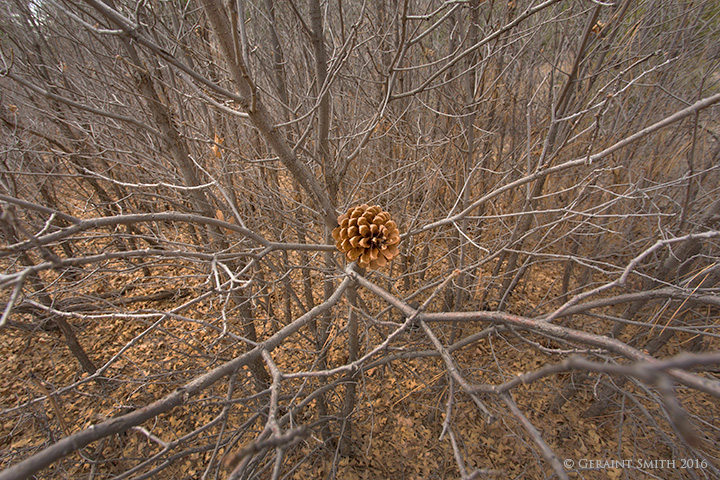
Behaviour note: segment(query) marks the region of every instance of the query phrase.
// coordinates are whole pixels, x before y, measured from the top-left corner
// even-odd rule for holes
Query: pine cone
[[[360,206],[350,208],[347,213],[339,216],[338,221],[339,226],[333,230],[332,234],[338,249],[345,254],[349,261],[357,260],[360,267],[375,269],[383,266],[399,253],[397,245],[400,241],[399,231],[395,222],[390,219],[390,214],[377,205],[371,206],[364,204]]]

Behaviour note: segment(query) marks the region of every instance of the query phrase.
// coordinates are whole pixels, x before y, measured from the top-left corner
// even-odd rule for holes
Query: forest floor
[[[142,318],[131,321],[121,317],[90,320],[70,319],[96,365],[101,365],[117,355],[119,359],[104,373],[105,383],[88,382],[56,331],[6,329],[0,337],[0,410],[1,469],[66,436],[107,418],[117,416],[161,398],[196,375],[242,352],[235,343],[219,339],[218,326],[202,323],[217,306],[208,302],[197,304],[181,318],[166,318],[162,324],[144,333],[153,322]],[[460,477],[452,443],[463,456],[467,472],[482,467],[501,478],[548,478],[553,473],[514,416],[490,397],[485,408],[496,418],[489,424],[475,404],[456,387],[450,389],[444,365],[436,356],[391,362],[364,372],[358,387],[358,401],[351,433],[352,455],[343,458],[318,436],[310,435],[287,455],[286,465],[296,465],[289,478],[328,478],[333,471],[341,479],[430,478],[453,479]],[[580,376],[560,375],[514,389],[512,394],[519,407],[562,461],[575,466],[584,461],[631,461],[634,469],[629,478],[693,478],[677,461],[671,475],[661,461],[674,459],[667,437],[674,435],[670,426],[649,422],[638,412],[655,413],[660,407],[635,385],[617,385],[634,395],[635,406],[621,399],[600,418],[585,418],[582,413],[593,403],[595,383],[582,383]],[[199,398],[198,403],[166,413],[136,429],[94,444],[51,468],[57,478],[90,478],[88,468],[79,456],[102,458],[100,479],[122,473],[143,459],[163,450],[158,440],[172,442],[216,417],[221,408]],[[473,343],[455,355],[465,374],[475,381],[496,384],[563,358],[560,354],[531,345],[508,333],[499,333]],[[207,448],[179,459],[153,479],[200,479],[214,452]],[[301,341],[284,345],[272,353],[278,366],[289,373],[306,367],[310,349]],[[168,311],[183,302],[178,298],[152,299],[159,292],[136,286],[130,299],[136,312]],[[710,422],[718,422],[716,400],[697,393],[691,398],[679,398],[685,408]],[[421,331],[410,331],[395,345],[397,352],[429,351],[432,347]],[[572,478],[628,478],[628,469],[603,467],[569,473]],[[479,332],[484,325],[466,325],[453,333],[453,326],[437,326],[438,335],[445,340]],[[578,391],[554,413],[549,408],[568,381],[578,381]],[[254,409],[238,406],[232,420],[237,426],[248,421]],[[530,287],[520,287],[517,301],[540,302]],[[680,335],[667,349],[668,356],[680,351],[688,339]],[[46,398],[46,392],[80,381],[73,391]],[[249,440],[264,428],[262,417],[248,424]],[[339,347],[330,352],[330,364],[340,365],[346,353]],[[206,399],[221,398],[227,392],[220,386],[208,390]],[[129,279],[118,278],[116,284],[102,286],[102,291],[118,291]],[[317,413],[313,403],[296,420],[312,420]],[[446,422],[448,394],[454,397],[451,422]],[[273,334],[277,326],[266,322],[260,334]],[[343,389],[329,402],[340,408]],[[594,330],[607,331],[607,325],[597,324]],[[382,335],[381,331],[369,328],[370,335]],[[548,280],[537,277],[527,285]],[[572,322],[589,321],[579,317]]]

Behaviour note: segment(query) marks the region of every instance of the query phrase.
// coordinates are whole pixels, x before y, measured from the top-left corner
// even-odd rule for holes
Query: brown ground
[[[498,478],[543,478],[553,473],[514,417],[491,397],[485,405],[497,418],[492,424],[486,423],[472,401],[455,387],[451,430],[442,433],[449,387],[442,364],[436,357],[399,361],[367,371],[360,381],[350,457],[340,457],[314,433],[288,454],[285,465],[296,465],[289,478],[325,478],[334,470],[338,479],[414,478],[460,478],[450,438],[454,436],[469,473],[478,468],[496,471]],[[59,438],[157,399],[212,365],[241,352],[237,346],[225,340],[217,343],[218,333],[206,326],[181,319],[166,319],[161,328],[148,333],[104,374],[113,380],[102,386],[92,382],[79,385],[74,391],[55,396],[56,406],[44,399],[43,387],[53,390],[83,379],[76,362],[55,332],[8,329],[0,336],[1,365],[0,392],[2,403],[0,446],[3,451],[3,468],[43,448]],[[605,460],[656,461],[648,470],[607,468],[571,473],[572,478],[691,478],[693,473],[681,467],[669,446],[678,440],[665,420],[658,416],[658,406],[639,387],[629,384],[622,387],[636,394],[635,401],[618,399],[625,411],[614,405],[603,418],[584,418],[582,414],[593,402],[593,382],[586,384],[556,413],[549,413],[549,406],[570,376],[561,375],[515,389],[514,397],[521,409],[563,461]],[[495,383],[559,360],[561,356],[543,353],[510,335],[502,334],[477,342],[455,355],[465,374],[473,380]],[[80,340],[98,366],[103,364],[152,323],[146,319],[73,320]],[[212,401],[224,398],[226,381],[207,390],[206,400],[171,412],[143,425],[147,432],[169,443],[218,416],[220,408]],[[136,458],[146,458],[162,448],[140,431],[130,431],[84,449],[82,455],[105,458],[97,479],[132,468]],[[182,458],[154,478],[201,478],[205,464],[211,459],[213,442],[201,436],[193,442],[211,447]],[[697,394],[681,398],[687,410],[718,426],[717,401]],[[277,363],[286,373],[307,368],[300,344],[287,344],[273,354]],[[90,474],[87,465],[79,467],[77,453],[55,466],[61,479]],[[431,348],[421,332],[409,332],[398,346],[407,349],[424,350]],[[138,311],[155,312],[172,308],[180,299],[133,304]],[[239,426],[248,419],[253,406],[237,405],[230,417],[231,423]],[[204,302],[183,315],[200,320],[207,319],[215,306]],[[264,426],[259,420],[248,426],[248,435],[235,446],[235,450],[252,439]],[[298,414],[297,421],[312,420],[316,413],[314,404]],[[330,353],[331,362],[342,362],[344,351],[339,347]],[[686,339],[678,337],[667,353],[677,353]],[[338,408],[342,400],[341,389],[328,400]],[[519,290],[526,302],[532,302],[532,288]],[[477,331],[483,326],[465,325],[463,336]],[[136,296],[154,293],[137,288],[131,294]],[[707,444],[702,450],[717,454],[717,447]],[[675,459],[675,469],[657,461]],[[451,326],[437,328],[441,335],[449,335]],[[32,400],[41,399],[24,408],[15,408]],[[288,381],[288,391],[301,385]],[[249,378],[247,371],[240,372],[240,379]],[[267,333],[272,333],[272,325],[266,324]],[[701,479],[708,472],[697,470]],[[597,331],[608,327],[596,324]]]

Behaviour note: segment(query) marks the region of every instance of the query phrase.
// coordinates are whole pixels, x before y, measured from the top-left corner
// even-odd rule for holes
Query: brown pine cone
[[[377,205],[371,206],[365,204],[350,208],[347,213],[339,216],[338,221],[339,226],[333,230],[332,235],[336,242],[336,247],[345,254],[349,261],[357,260],[360,267],[374,269],[384,266],[389,261],[399,253],[397,245],[400,241],[400,235],[396,223],[390,219],[390,214]]]

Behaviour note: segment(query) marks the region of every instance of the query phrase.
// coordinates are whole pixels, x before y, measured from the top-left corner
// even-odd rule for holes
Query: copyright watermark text
[[[675,459],[654,459],[650,460],[636,459],[626,459],[622,460],[616,459],[603,459],[583,458],[578,460],[566,459],[563,462],[564,467],[568,469],[589,469],[593,470],[614,469],[631,469],[654,470],[679,469],[702,469],[707,468],[708,464],[705,459],[695,459],[691,458]]]

